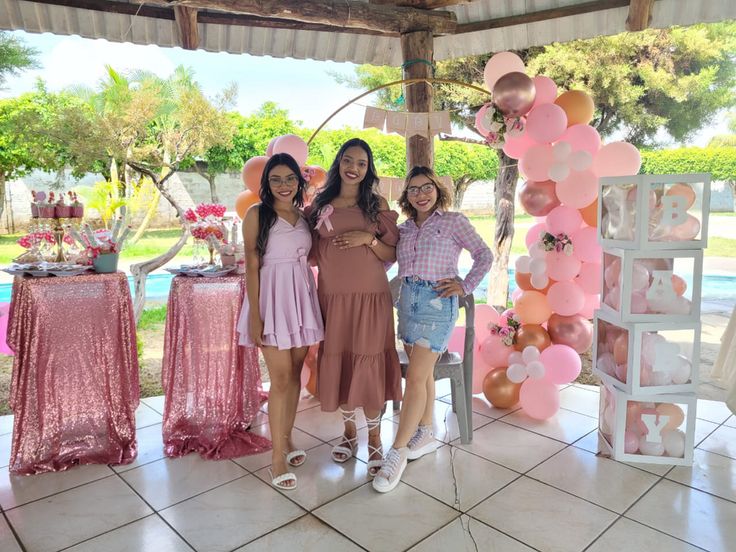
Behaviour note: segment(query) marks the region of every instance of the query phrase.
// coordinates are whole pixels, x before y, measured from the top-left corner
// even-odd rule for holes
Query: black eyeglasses
[[[274,187],[279,187],[292,186],[297,184],[298,180],[297,176],[292,174],[286,177],[285,179],[280,177],[273,176],[268,179],[270,185]]]
[[[416,196],[420,193],[427,194],[431,193],[436,187],[433,183],[426,183],[420,186],[411,186],[406,189],[407,195],[412,196]]]

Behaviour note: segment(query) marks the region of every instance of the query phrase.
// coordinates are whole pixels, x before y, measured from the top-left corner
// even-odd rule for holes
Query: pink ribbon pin
[[[333,205],[327,204],[320,211],[320,212],[315,229],[319,230],[318,229],[324,224],[327,231],[332,233],[333,227],[331,221],[330,222],[329,217],[334,211]]]

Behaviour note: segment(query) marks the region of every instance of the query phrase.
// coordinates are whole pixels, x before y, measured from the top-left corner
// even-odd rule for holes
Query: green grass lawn
[[[121,256],[121,260],[129,263],[152,258],[167,251],[179,239],[180,229],[157,229],[147,231],[137,243],[127,246]],[[515,233],[512,245],[512,254],[522,255],[527,253],[524,241],[528,228],[534,224],[534,218],[524,213],[515,217]],[[725,238],[712,235],[709,239],[709,245],[704,254],[709,257],[736,257],[736,239]],[[22,234],[0,235],[0,265],[6,265],[23,252],[22,248],[15,242]],[[485,241],[489,242],[493,239],[495,223],[495,218],[491,216],[469,216],[470,220]],[[711,228],[720,223],[730,225],[734,224],[736,213],[719,213],[711,216],[710,223]],[[178,254],[178,258],[191,258],[192,254],[191,239]],[[736,227],[733,232],[736,236]]]

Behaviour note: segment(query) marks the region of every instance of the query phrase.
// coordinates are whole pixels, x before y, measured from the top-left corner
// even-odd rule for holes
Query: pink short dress
[[[324,336],[324,327],[313,275],[306,260],[311,247],[311,232],[305,219],[301,216],[294,227],[283,218],[278,217],[270,232],[260,271],[260,281],[259,308],[264,327],[263,332],[263,344],[282,350],[313,345],[321,341]],[[248,321],[250,306],[246,295],[237,325],[240,336],[239,343],[246,346],[256,345],[249,334]]]

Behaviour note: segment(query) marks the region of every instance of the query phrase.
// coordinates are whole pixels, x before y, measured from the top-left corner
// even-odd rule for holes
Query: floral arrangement
[[[567,234],[561,233],[555,235],[548,232],[546,232],[541,235],[541,246],[543,250],[549,252],[554,251],[559,253],[562,252],[568,256],[572,255],[574,249],[572,241]]]
[[[488,328],[493,335],[499,335],[502,339],[502,343],[506,346],[512,346],[514,343],[516,334],[521,325],[519,317],[512,311],[508,311],[502,315],[502,320],[505,321],[506,325],[500,325],[493,323],[488,323]]]
[[[92,264],[92,260],[101,255],[118,253],[122,251],[125,242],[131,230],[130,226],[124,227],[123,217],[119,217],[113,225],[112,229],[101,229],[93,230],[88,223],[81,227],[81,233],[71,226],[67,227],[67,232],[81,245],[89,264]]]
[[[190,230],[193,238],[208,241],[210,236],[218,240],[227,241],[225,238],[225,229],[222,220],[227,208],[220,204],[209,204],[203,203],[196,206],[195,209],[188,209],[184,215],[185,220],[191,223]]]
[[[486,142],[492,147],[496,149],[500,149],[504,146],[506,136],[513,137],[518,137],[524,131],[524,121],[521,117],[509,118],[491,104],[487,104],[487,108],[483,114],[480,122],[483,129],[487,129],[488,133],[485,137]]]

